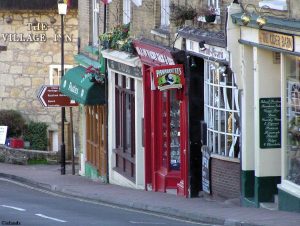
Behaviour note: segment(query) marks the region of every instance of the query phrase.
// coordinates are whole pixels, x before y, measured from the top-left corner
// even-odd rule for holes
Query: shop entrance
[[[186,130],[187,126],[186,117],[186,102],[183,89],[154,90],[150,90],[151,84],[147,87],[146,83],[147,93],[151,95],[145,95],[145,101],[148,105],[150,112],[145,113],[145,126],[146,136],[151,138],[147,141],[145,138],[146,158],[146,180],[148,185],[151,184],[152,190],[162,192],[172,193],[187,196],[187,169],[187,154],[186,150],[187,144],[187,134]],[[148,71],[148,76],[150,76],[150,72]]]

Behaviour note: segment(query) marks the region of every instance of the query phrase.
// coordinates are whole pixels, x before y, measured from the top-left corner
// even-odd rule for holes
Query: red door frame
[[[145,179],[146,189],[148,189],[148,185],[152,184],[152,190],[157,191],[166,192],[167,188],[177,189],[177,194],[188,197],[188,124],[187,117],[188,113],[187,108],[188,100],[185,94],[185,86],[181,89],[176,91],[180,102],[180,151],[180,170],[177,171],[173,170],[169,170],[169,167],[163,169],[161,159],[162,151],[159,147],[162,143],[162,128],[159,122],[158,114],[161,112],[161,107],[156,106],[160,103],[161,91],[157,90],[151,90],[151,67],[144,64],[143,69],[144,95],[144,125],[145,165]]]

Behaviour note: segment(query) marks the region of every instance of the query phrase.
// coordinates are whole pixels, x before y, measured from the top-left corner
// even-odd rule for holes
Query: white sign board
[[[5,144],[7,133],[7,126],[0,126],[0,144]]]

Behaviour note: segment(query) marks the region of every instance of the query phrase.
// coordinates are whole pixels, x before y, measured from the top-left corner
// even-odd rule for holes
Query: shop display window
[[[293,56],[286,56],[286,63],[287,87],[286,85],[287,91],[286,95],[287,101],[286,108],[287,126],[287,142],[286,153],[287,165],[286,163],[287,174],[286,179],[296,184],[300,185],[300,58]]]
[[[237,158],[240,156],[239,147],[239,139],[240,135],[239,124],[239,120],[240,114],[238,102],[238,90],[235,81],[234,75],[228,67],[214,62],[205,61],[205,107],[205,121],[207,124],[207,144],[210,149],[211,147],[212,152],[221,155],[229,157]]]

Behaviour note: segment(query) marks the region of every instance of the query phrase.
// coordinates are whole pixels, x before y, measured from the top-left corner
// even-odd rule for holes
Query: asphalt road
[[[0,224],[5,225],[44,226],[62,225],[83,226],[95,225],[102,226],[151,226],[156,225],[177,226],[194,225],[209,226],[206,224],[201,224],[159,215],[103,204],[64,196],[50,192],[40,190],[16,183],[4,180],[0,180]]]

